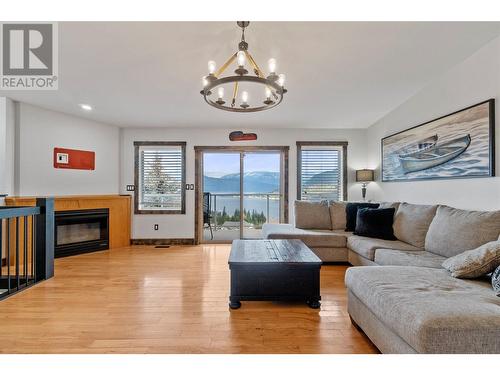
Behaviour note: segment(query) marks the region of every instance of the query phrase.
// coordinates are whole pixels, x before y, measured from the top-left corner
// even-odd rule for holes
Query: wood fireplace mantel
[[[131,235],[131,195],[75,195],[73,196],[55,196],[55,211],[64,211],[103,208],[109,208],[109,241],[110,249],[129,246]],[[5,204],[9,206],[35,206],[37,196],[12,196],[5,198]]]

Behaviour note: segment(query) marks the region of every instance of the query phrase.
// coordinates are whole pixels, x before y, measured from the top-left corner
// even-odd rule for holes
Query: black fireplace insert
[[[61,257],[103,250],[109,249],[109,209],[104,209],[75,210],[69,211],[56,211],[55,216],[55,257]]]

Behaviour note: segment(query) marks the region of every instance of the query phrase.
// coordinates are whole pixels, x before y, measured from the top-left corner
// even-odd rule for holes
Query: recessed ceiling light
[[[90,111],[92,110],[92,106],[91,106],[87,104],[81,104],[79,105],[83,110]]]

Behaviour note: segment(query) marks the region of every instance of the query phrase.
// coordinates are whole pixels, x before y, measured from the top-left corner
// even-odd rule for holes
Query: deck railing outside
[[[53,198],[37,198],[35,207],[0,206],[0,299],[22,290],[38,282],[52,277],[54,273],[54,203]]]
[[[281,213],[281,206],[280,201],[281,197],[281,193],[243,193],[243,199],[248,198],[254,198],[265,199],[265,214],[266,222],[270,222],[271,217],[271,213],[275,214],[274,216],[280,223]],[[222,202],[222,198],[235,198],[239,203],[240,194],[236,193],[210,193],[211,205],[211,214],[214,231],[222,227],[224,223],[219,221],[218,223],[217,212],[222,213],[224,206],[224,202]],[[262,209],[253,207],[250,205],[244,205],[244,209],[250,212],[255,209],[259,214]],[[271,207],[271,202],[276,202],[276,207]],[[229,216],[233,214],[232,212],[228,212]],[[238,205],[237,209],[239,210],[240,206]]]

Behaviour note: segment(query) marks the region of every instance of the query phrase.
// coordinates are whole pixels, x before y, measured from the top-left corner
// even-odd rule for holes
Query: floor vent
[[[170,246],[168,245],[159,245],[155,246],[155,248],[170,248]]]

